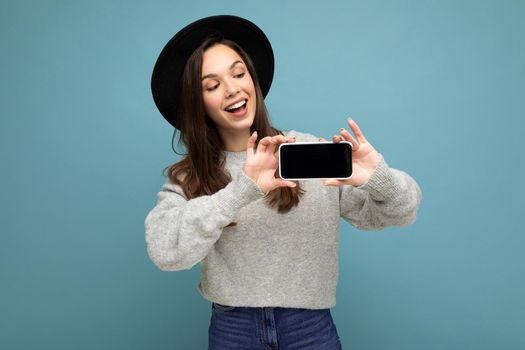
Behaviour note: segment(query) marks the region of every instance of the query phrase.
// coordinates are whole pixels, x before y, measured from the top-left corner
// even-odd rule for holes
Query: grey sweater
[[[161,270],[170,271],[188,269],[201,262],[200,293],[208,300],[224,305],[258,307],[286,307],[316,309],[330,308],[335,305],[336,287],[338,279],[338,249],[340,216],[360,230],[379,230],[391,225],[404,226],[414,222],[422,193],[415,181],[406,173],[389,167],[382,158],[368,183],[359,187],[348,186],[334,187],[323,186],[320,180],[300,181],[301,187],[307,191],[301,199],[299,205],[286,214],[280,214],[264,202],[264,195],[250,178],[242,172],[246,152],[226,152],[226,167],[233,179],[226,187],[211,195],[187,200],[181,188],[167,181],[157,196],[157,203],[144,220],[148,255]],[[285,132],[286,137],[296,136],[298,141],[317,141],[318,137],[293,131]],[[233,221],[237,222],[237,226],[225,227]]]

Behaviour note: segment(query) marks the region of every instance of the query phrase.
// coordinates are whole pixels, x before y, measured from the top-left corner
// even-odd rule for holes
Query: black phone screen
[[[345,141],[340,143],[296,143],[282,144],[280,147],[280,153],[279,164],[281,177],[287,179],[304,179],[327,178],[348,178],[352,173],[352,149],[350,144]]]

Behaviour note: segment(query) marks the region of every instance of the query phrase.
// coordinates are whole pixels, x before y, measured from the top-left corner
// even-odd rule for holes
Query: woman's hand
[[[372,175],[378,164],[380,159],[380,155],[366,139],[355,121],[348,119],[348,123],[353,132],[356,136],[357,140],[346,130],[343,128],[340,129],[340,135],[336,135],[332,137],[333,142],[337,143],[341,141],[349,141],[352,145],[352,174],[350,179],[344,180],[325,180],[322,185],[330,186],[351,185],[356,187],[366,184]]]
[[[279,144],[284,143],[294,142],[294,138],[286,138],[281,135],[265,137],[259,141],[256,151],[254,149],[257,138],[257,132],[254,132],[247,141],[247,155],[245,164],[243,169],[244,173],[254,181],[261,191],[266,194],[272,190],[279,187],[295,187],[296,183],[275,177],[276,170],[278,166],[278,159],[275,151]]]

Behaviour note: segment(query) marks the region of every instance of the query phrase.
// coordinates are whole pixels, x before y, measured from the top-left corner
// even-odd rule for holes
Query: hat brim
[[[263,95],[266,96],[271,86],[274,70],[274,57],[270,42],[262,30],[253,23],[240,17],[227,15],[220,15],[203,18],[188,25],[175,34],[162,50],[157,60],[152,74],[151,87],[154,101],[163,116],[173,127],[178,128],[176,119],[180,90],[180,81],[184,68],[189,57],[210,34],[219,34],[224,38],[235,42],[249,55],[254,64],[257,76]]]

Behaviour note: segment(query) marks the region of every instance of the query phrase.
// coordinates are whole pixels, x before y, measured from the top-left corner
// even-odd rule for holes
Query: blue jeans
[[[341,343],[329,309],[316,310],[272,307],[255,308],[247,307],[233,307],[212,303],[212,314],[209,329],[209,350],[341,350]]]

